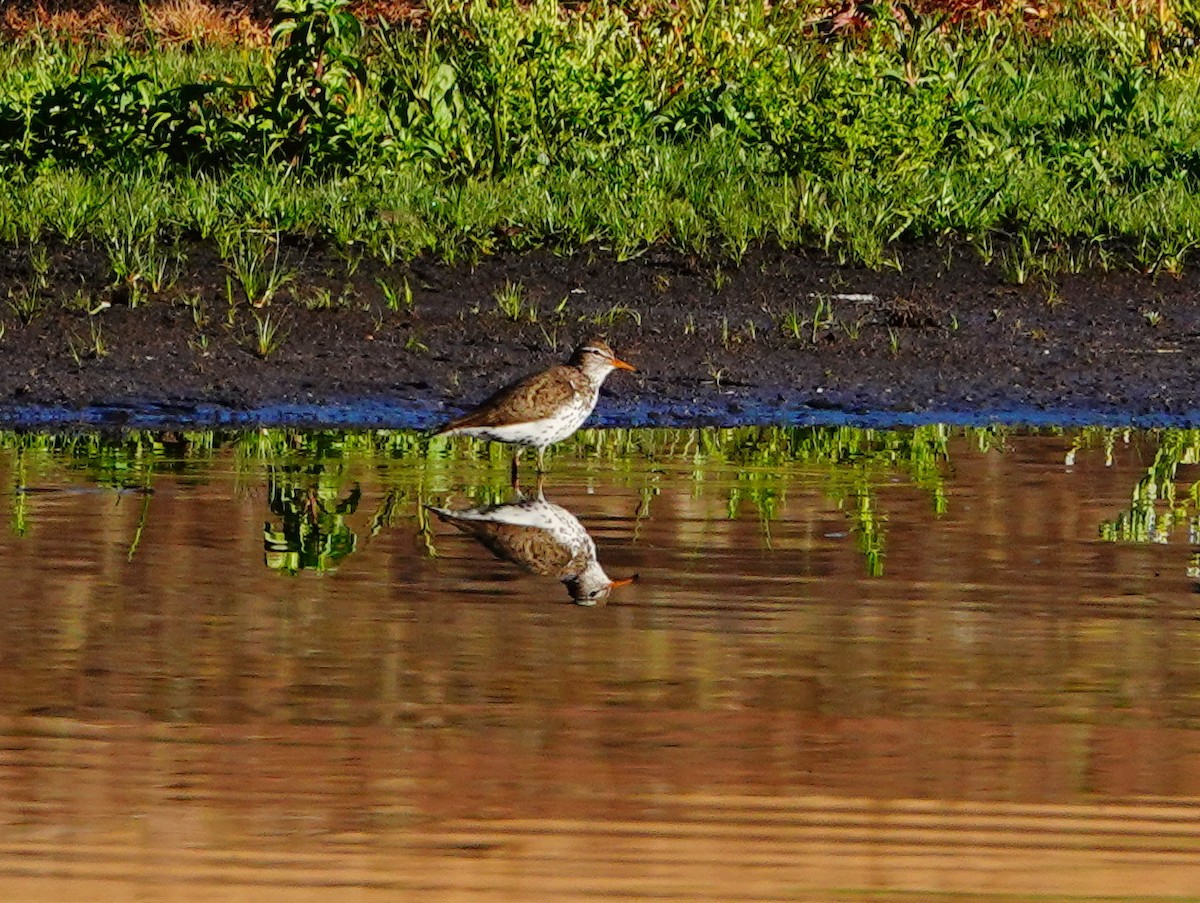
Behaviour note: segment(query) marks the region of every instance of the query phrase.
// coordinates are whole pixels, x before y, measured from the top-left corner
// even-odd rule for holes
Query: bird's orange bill
[[[636,574],[629,578],[614,580],[610,583],[612,588],[630,585],[636,583],[640,576]]]
[[[624,361],[614,357],[612,360],[612,365],[617,368],[635,372],[637,372],[637,368],[634,366]]]

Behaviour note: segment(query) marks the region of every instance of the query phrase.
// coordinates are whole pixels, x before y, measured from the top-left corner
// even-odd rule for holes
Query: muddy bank
[[[293,246],[284,254],[297,276],[270,307],[255,311],[243,302],[229,312],[225,269],[206,247],[186,248],[186,264],[171,288],[132,309],[125,288],[110,288],[105,256],[90,248],[51,248],[45,277],[32,272],[27,249],[6,249],[0,257],[0,297],[9,297],[0,344],[0,420],[10,425],[87,422],[126,423],[316,422],[427,426],[488,394],[497,384],[556,360],[586,335],[602,334],[642,372],[610,378],[599,414],[607,424],[960,420],[1188,422],[1200,418],[1200,392],[1192,359],[1200,344],[1200,272],[1156,278],[1128,271],[1064,276],[1015,286],[998,266],[985,266],[968,250],[921,247],[904,250],[902,270],[872,271],[806,253],[758,249],[734,267],[653,251],[633,261],[617,262],[601,251],[565,259],[541,252],[451,268],[423,262],[389,268],[364,261],[346,278],[347,261],[320,248]],[[516,319],[501,311],[495,295],[505,286],[520,286],[520,312]],[[37,310],[18,310],[12,299],[40,284]],[[274,348],[261,348],[259,318],[278,326]],[[380,283],[393,288],[393,310]],[[401,287],[408,280],[411,310]]]

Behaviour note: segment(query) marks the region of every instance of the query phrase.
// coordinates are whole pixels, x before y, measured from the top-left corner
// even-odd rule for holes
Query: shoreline
[[[336,282],[350,301],[322,309],[289,299],[259,310],[226,305],[223,270],[211,265],[185,274],[175,295],[132,308],[117,302],[96,314],[51,303],[26,324],[10,322],[0,342],[0,422],[12,426],[137,423],[394,425],[424,428],[482,399],[501,384],[565,358],[575,343],[600,334],[642,371],[609,380],[597,413],[601,425],[978,422],[1014,419],[1039,423],[1200,423],[1200,386],[1193,363],[1200,351],[1200,269],[1158,279],[1126,270],[1084,273],[1015,286],[965,248],[905,247],[903,270],[872,270],[803,251],[757,248],[734,270],[666,250],[622,262],[600,252],[561,258],[545,252],[487,258],[475,265],[450,267],[420,262],[390,267],[364,260],[351,282],[331,277],[317,256],[298,277],[306,288]],[[278,327],[277,344],[266,356],[254,352],[255,324],[268,319]],[[391,307],[381,285],[403,280],[412,285],[411,306]],[[503,312],[498,297],[519,285],[523,309],[517,318]]]
[[[762,409],[745,411],[740,417],[707,405],[696,405],[684,411],[622,406],[615,409],[598,410],[582,429],[686,429],[755,427],[770,428],[808,428],[907,429],[926,426],[977,428],[999,426],[1033,430],[1063,428],[1200,429],[1200,409],[1176,413],[1158,412],[1130,412],[1113,408],[1039,408],[1020,406],[1010,408],[973,410],[938,408],[912,412],[844,410],[795,406],[770,417]],[[152,402],[121,405],[94,405],[77,409],[53,406],[0,406],[0,430],[44,432],[151,430],[155,431],[276,429],[365,431],[369,430],[426,431],[444,418],[444,412],[361,398],[328,405],[271,405],[247,409],[235,409],[213,405],[187,406]]]

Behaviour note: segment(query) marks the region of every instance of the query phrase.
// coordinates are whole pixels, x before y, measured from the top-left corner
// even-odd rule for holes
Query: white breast
[[[593,541],[580,521],[567,510],[542,498],[537,498],[480,509],[467,509],[455,511],[448,509],[434,509],[456,520],[503,524],[519,527],[533,528],[547,532],[559,544],[566,547],[574,554],[585,548],[589,557],[594,558],[596,553]]]
[[[467,427],[454,431],[464,434],[510,444],[534,447],[544,447],[561,441],[576,432],[587,419],[594,407],[595,401],[594,395],[589,401],[578,402],[562,410],[555,416],[519,424]]]

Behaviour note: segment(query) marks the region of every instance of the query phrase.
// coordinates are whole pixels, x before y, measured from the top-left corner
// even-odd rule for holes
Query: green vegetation
[[[320,471],[306,471],[294,465],[268,468],[268,508],[278,522],[268,521],[264,527],[264,561],[269,568],[294,575],[303,570],[328,570],[357,548],[357,536],[346,521],[346,517],[356,512],[362,493],[356,483],[343,494],[319,478]],[[394,496],[385,497],[385,503]]]
[[[403,518],[413,519],[433,550],[423,506],[467,477],[466,496],[478,505],[499,502],[510,497],[508,449],[494,444],[426,437],[410,431],[296,431],[279,429],[246,432],[33,434],[0,432],[0,468],[11,476],[12,529],[20,534],[28,530],[28,486],[56,465],[77,472],[82,481],[122,494],[132,492],[148,498],[159,473],[187,473],[201,479],[210,467],[233,468],[249,486],[265,481],[270,518],[263,531],[267,565],[290,572],[331,567],[356,548],[356,536],[345,520],[364,501],[360,485],[372,471],[383,488],[371,519],[371,535]],[[556,455],[636,484],[644,502],[638,519],[650,517],[664,467],[691,477],[697,495],[718,485],[728,519],[743,517],[747,507],[758,516],[766,542],[790,490],[816,484],[845,515],[871,574],[883,574],[886,507],[881,500],[893,485],[914,485],[929,495],[934,514],[946,511],[944,472],[951,429],[935,426],[908,430],[865,430],[850,428],[621,429],[584,431],[556,448]],[[970,430],[980,445],[990,447],[1002,439],[1003,430]]]
[[[1172,429],[1159,432],[1157,447],[1145,474],[1132,489],[1130,507],[1100,526],[1101,539],[1115,542],[1166,543],[1174,536],[1193,543],[1200,534],[1200,480],[1186,482],[1186,489],[1179,489],[1181,466],[1200,464],[1200,429]],[[1118,437],[1129,431],[1101,431],[1100,439],[1110,457]],[[1080,437],[1079,447],[1087,443],[1088,433]]]
[[[46,241],[91,242],[107,251],[113,282],[125,287],[133,304],[170,290],[179,254],[195,241],[212,243],[230,271],[231,292],[261,307],[290,287],[283,237],[324,240],[353,260],[368,255],[390,263],[428,253],[448,262],[504,249],[575,249],[598,243],[630,256],[655,243],[738,258],[755,241],[822,248],[843,258],[898,265],[898,241],[967,241],[1020,282],[1037,273],[1127,262],[1147,270],[1177,270],[1200,238],[1200,103],[1196,96],[1198,17],[1184,5],[1162,22],[1123,11],[1081,11],[1043,34],[1004,18],[953,26],[910,14],[880,17],[863,31],[822,38],[813,22],[815,6],[712,0],[638,10],[603,2],[572,11],[551,2],[434,3],[421,25],[363,25],[337,0],[281,0],[267,47],[79,42],[34,32],[0,49],[0,241],[38,253]],[[24,319],[39,303],[36,274],[7,301]]]
[[[29,527],[27,487],[36,486],[57,468],[66,468],[78,482],[122,494],[140,495],[153,526],[151,494],[158,474],[171,473],[202,481],[214,472],[233,470],[250,492],[265,484],[269,519],[263,536],[267,563],[283,571],[330,568],[357,547],[357,536],[346,518],[364,506],[371,511],[369,535],[408,520],[434,549],[423,505],[441,501],[451,489],[478,505],[509,500],[509,450],[493,443],[427,437],[412,431],[301,431],[274,429],[242,432],[153,432],[50,434],[0,432],[0,471],[10,479],[11,530],[22,535]],[[766,543],[790,496],[816,488],[844,513],[871,576],[884,570],[888,500],[891,492],[920,490],[935,517],[947,513],[952,493],[952,455],[1003,450],[1009,437],[1007,428],[955,429],[940,425],[898,430],[842,427],[745,427],[721,429],[586,429],[553,449],[557,468],[607,475],[616,485],[635,488],[643,499],[637,519],[651,519],[665,473],[674,474],[673,487],[690,480],[696,497],[719,498],[730,521],[750,514],[758,519]],[[1060,439],[1067,466],[1082,452],[1098,448],[1111,463],[1119,445],[1151,457],[1145,475],[1132,487],[1130,507],[1096,526],[1105,541],[1142,543],[1191,542],[1200,534],[1200,481],[1181,480],[1180,468],[1200,463],[1200,431],[1180,429],[1137,431],[1090,427],[1076,431],[1048,430]]]

